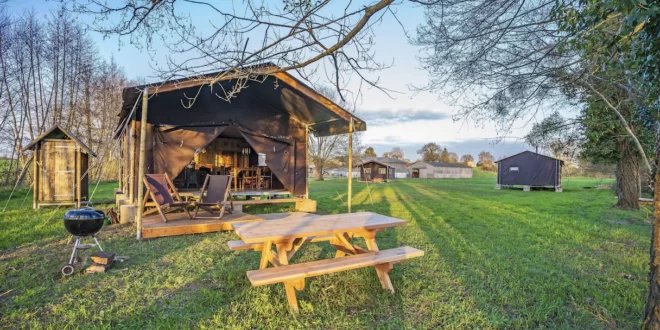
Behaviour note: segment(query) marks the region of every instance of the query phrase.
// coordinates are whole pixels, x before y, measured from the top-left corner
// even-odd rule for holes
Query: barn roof
[[[463,163],[456,163],[436,162],[430,162],[420,161],[409,166],[409,167],[413,167],[418,164],[427,164],[433,167],[443,167],[462,168],[473,168]]]
[[[24,151],[30,149],[36,145],[40,141],[46,138],[51,137],[59,132],[63,134],[69,138],[74,141],[91,155],[95,157],[97,156],[91,149],[74,135],[62,127],[58,124],[56,124],[33,140],[26,146],[21,150]]]
[[[556,160],[560,161],[562,165],[564,165],[564,161],[560,159],[555,158],[550,156],[543,155],[535,152],[529,151],[524,151],[517,154],[503,158],[499,160],[495,161],[495,163],[497,163],[503,160],[511,158],[516,157],[523,154],[528,153],[532,154],[536,156],[539,156],[554,160]]]
[[[366,162],[367,161],[375,161],[383,163],[400,163],[405,164],[407,163],[403,160],[397,158],[385,157],[362,157],[362,160]]]
[[[359,167],[370,163],[374,163],[387,167],[394,168],[394,167],[385,163],[379,161],[373,160],[367,160],[369,161],[364,161],[360,164],[359,164],[355,167]]]
[[[156,95],[160,98],[167,98],[170,108],[157,110],[161,112],[185,110],[181,105],[183,99],[192,99],[190,92],[186,95],[186,89],[195,88],[192,95],[202,92],[200,88],[204,88],[204,93],[216,93],[221,90],[231,90],[238,80],[243,80],[246,73],[250,75],[249,88],[242,89],[237,97],[246,94],[253,98],[257,98],[267,103],[272,107],[286,113],[300,122],[306,125],[318,136],[327,136],[348,133],[350,119],[354,121],[354,131],[366,131],[366,123],[362,120],[305,84],[287,72],[277,71],[281,68],[271,63],[232,70],[217,72],[144,85],[125,88],[123,92],[123,102],[114,136],[116,138],[120,136],[127,118],[141,106],[139,99],[142,91],[145,87],[149,87],[149,96]],[[230,103],[217,98],[218,105],[223,102]],[[216,104],[206,106],[210,108],[217,108]]]

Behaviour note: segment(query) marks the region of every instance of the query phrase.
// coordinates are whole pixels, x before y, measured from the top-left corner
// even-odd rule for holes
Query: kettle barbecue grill
[[[77,255],[78,249],[88,249],[97,246],[99,250],[103,251],[95,235],[103,226],[105,218],[105,214],[101,211],[90,208],[81,208],[83,209],[70,210],[66,212],[63,218],[64,226],[69,233],[76,237],[72,253],[68,264],[67,264],[61,268],[61,273],[65,276],[69,276],[75,272],[74,263],[77,259]],[[81,244],[82,238],[90,236],[94,239],[94,244]]]

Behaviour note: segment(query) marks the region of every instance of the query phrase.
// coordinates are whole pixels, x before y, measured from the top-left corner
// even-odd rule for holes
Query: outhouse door
[[[72,141],[62,140],[48,140],[43,144],[41,157],[42,177],[40,190],[42,193],[41,201],[73,201],[75,192],[76,143]]]

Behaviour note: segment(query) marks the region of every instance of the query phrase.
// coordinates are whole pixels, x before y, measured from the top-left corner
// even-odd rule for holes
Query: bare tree
[[[256,0],[248,0],[239,4],[219,3],[211,1],[182,1],[166,0],[146,2],[135,0],[112,2],[97,0],[69,0],[68,5],[69,9],[79,14],[90,16],[92,20],[90,27],[106,36],[118,36],[138,47],[152,51],[156,41],[166,47],[170,54],[177,54],[181,56],[169,56],[164,64],[154,67],[163,79],[193,76],[211,71],[228,70],[218,76],[205,79],[205,83],[212,85],[229,76],[237,78],[236,86],[218,97],[229,100],[251,80],[260,75],[267,75],[282,71],[294,71],[302,78],[315,85],[314,77],[323,74],[328,82],[332,83],[340,99],[347,101],[346,96],[359,97],[360,90],[349,90],[347,86],[350,76],[356,76],[363,83],[387,93],[392,92],[380,86],[378,78],[372,73],[392,66],[377,60],[373,49],[375,28],[386,15],[395,15],[392,9],[395,0],[375,0],[366,5],[349,2],[340,10],[330,9],[330,0],[312,1],[287,0],[267,3]],[[215,15],[211,29],[198,29],[195,18],[190,15],[192,5],[196,10]],[[265,63],[275,63],[278,67],[253,69]]]
[[[0,173],[0,184],[13,184],[29,155],[21,152],[21,147],[57,122],[75,134],[101,156],[91,159],[90,175],[95,179],[102,176],[106,179],[114,178],[117,172],[106,168],[116,167],[118,150],[113,143],[108,143],[115,120],[115,114],[121,103],[121,88],[128,82],[116,64],[99,59],[96,49],[81,25],[65,11],[61,9],[52,13],[46,21],[38,19],[35,12],[30,11],[14,16],[8,16],[5,11],[0,12],[0,120],[0,154],[6,158]]]

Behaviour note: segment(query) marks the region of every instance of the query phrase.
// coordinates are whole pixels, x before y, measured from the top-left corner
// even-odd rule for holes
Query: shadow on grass
[[[579,307],[586,300],[597,300],[593,303],[607,303],[608,296],[588,297],[584,292],[593,291],[593,285],[604,285],[599,291],[611,292],[612,288],[599,281],[594,284],[592,272],[581,268],[581,264],[588,260],[590,266],[597,266],[599,260],[591,256],[574,256],[561,253],[585,243],[576,237],[576,230],[585,230],[585,226],[561,222],[555,222],[550,225],[537,220],[533,221],[523,219],[539,216],[533,210],[472,197],[468,199],[455,191],[448,193],[436,191],[432,194],[421,187],[413,187],[413,194],[397,191],[398,198],[428,238],[445,257],[446,264],[461,278],[471,296],[478,297],[474,300],[480,308],[488,313],[493,325],[516,327],[532,324],[564,324],[570,326],[574,321],[578,324],[609,325],[616,324],[615,318],[610,315],[594,315],[593,310],[586,312]],[[454,213],[443,214],[442,209],[446,204],[458,209],[473,210],[477,207],[483,210],[474,214],[494,214],[492,220],[474,219]],[[462,225],[460,229],[451,225],[478,220],[480,225]],[[541,312],[533,315],[528,314],[529,310]],[[634,312],[634,305],[629,308],[628,312]]]

